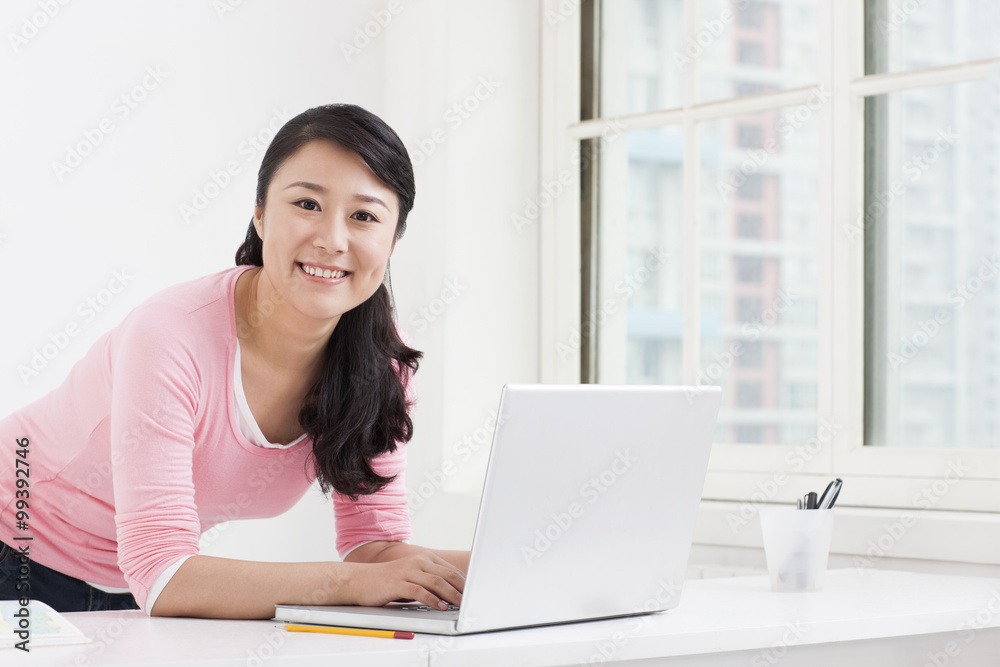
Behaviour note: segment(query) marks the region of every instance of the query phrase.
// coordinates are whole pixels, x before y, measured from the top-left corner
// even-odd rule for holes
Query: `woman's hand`
[[[431,551],[421,551],[384,562],[344,562],[347,577],[344,586],[345,596],[355,604],[369,606],[380,606],[399,599],[411,599],[436,609],[447,609],[448,603],[460,605],[465,581],[465,574],[447,561]]]

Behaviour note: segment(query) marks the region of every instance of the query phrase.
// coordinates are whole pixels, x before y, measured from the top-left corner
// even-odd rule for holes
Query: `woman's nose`
[[[338,215],[327,221],[318,232],[314,242],[314,246],[321,248],[331,253],[343,253],[348,249],[349,243],[349,226],[342,216]]]

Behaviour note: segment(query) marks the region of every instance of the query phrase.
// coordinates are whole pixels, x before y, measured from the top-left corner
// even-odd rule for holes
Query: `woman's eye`
[[[365,222],[370,222],[368,221],[376,222],[377,220],[373,215],[365,211],[359,211],[354,214],[354,217],[360,221]]]
[[[318,210],[318,204],[314,201],[309,199],[300,200],[294,203],[306,210],[313,211]]]

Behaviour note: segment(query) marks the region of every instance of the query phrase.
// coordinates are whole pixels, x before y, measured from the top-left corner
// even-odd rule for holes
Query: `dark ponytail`
[[[298,420],[313,439],[312,457],[321,489],[327,494],[331,489],[353,498],[378,491],[394,479],[376,474],[371,465],[371,459],[396,449],[397,442],[409,442],[414,429],[409,415],[404,383],[412,381],[423,353],[407,346],[400,338],[394,322],[388,266],[385,281],[368,300],[342,315],[329,340],[321,376],[309,391]],[[312,140],[330,139],[360,155],[375,175],[397,194],[399,206],[396,240],[404,234],[406,216],[413,206],[415,187],[412,165],[404,146],[393,130],[375,115],[357,106],[338,104],[312,108],[290,120],[278,132],[265,153],[258,175],[256,205],[264,209],[268,187],[277,169],[294,153]],[[246,237],[236,253],[236,265],[263,266],[263,244],[251,220]]]

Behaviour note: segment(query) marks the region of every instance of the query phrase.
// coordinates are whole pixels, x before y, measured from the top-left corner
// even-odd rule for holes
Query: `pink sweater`
[[[128,587],[144,611],[151,586],[165,569],[181,558],[199,553],[199,534],[226,520],[271,517],[287,511],[304,495],[316,476],[308,460],[312,437],[287,449],[266,449],[250,443],[240,431],[232,398],[236,336],[234,301],[236,279],[250,267],[236,267],[161,291],[130,313],[120,325],[100,338],[56,390],[0,421],[0,535],[0,540],[10,545],[30,544],[30,559],[65,574],[102,585]],[[357,502],[333,493],[338,550],[342,556],[358,545],[373,540],[406,540],[410,535],[404,478],[405,445],[395,450],[372,461],[375,471],[398,478],[379,493],[360,497]],[[28,438],[29,491],[28,530],[18,528],[16,516],[15,457],[16,440]],[[15,536],[34,538],[31,542],[13,542]]]

